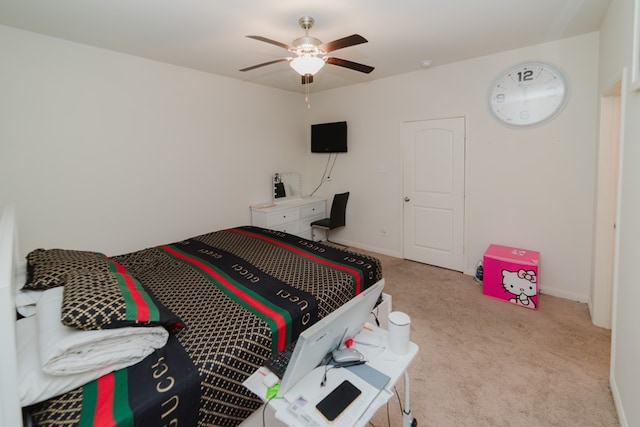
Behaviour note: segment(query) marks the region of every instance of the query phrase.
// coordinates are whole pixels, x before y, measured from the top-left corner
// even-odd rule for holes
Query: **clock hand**
[[[528,102],[527,85],[523,84],[519,84],[520,87],[522,91],[523,102],[523,106],[524,104],[526,106]]]

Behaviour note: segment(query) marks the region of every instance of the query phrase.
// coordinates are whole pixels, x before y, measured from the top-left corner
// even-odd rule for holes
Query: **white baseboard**
[[[590,297],[587,303],[590,317],[594,325],[600,327],[607,329],[612,329],[611,320],[609,319],[604,319],[600,316],[594,315],[593,301]]]
[[[622,427],[629,427],[625,412],[621,402],[622,402],[614,375],[611,375],[609,381],[613,399],[614,403],[617,413],[619,424]]]
[[[357,248],[363,249],[369,251],[375,252],[380,254],[402,259],[402,254],[398,252],[393,251],[389,251],[385,249],[367,245],[360,242],[351,242],[353,241],[335,239],[331,238],[331,241],[341,245]]]
[[[540,287],[540,293],[558,297],[575,301],[583,303],[587,303],[589,299],[589,295],[570,292],[556,288],[550,287]]]

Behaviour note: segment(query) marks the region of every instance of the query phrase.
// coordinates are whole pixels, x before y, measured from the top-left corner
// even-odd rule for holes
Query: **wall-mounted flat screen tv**
[[[347,122],[345,121],[338,122],[315,124],[311,124],[311,153],[330,153],[347,152]]]

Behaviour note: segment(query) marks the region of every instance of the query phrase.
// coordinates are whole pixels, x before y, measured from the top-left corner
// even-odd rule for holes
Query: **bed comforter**
[[[324,245],[281,232],[248,226],[209,233],[179,242],[112,257],[134,276],[168,308],[184,321],[186,328],[169,338],[167,345],[134,366],[110,373],[80,388],[28,408],[36,426],[233,426],[239,424],[261,405],[262,401],[242,385],[243,381],[257,369],[269,356],[297,338],[300,332],[382,278],[380,262],[373,257]]]

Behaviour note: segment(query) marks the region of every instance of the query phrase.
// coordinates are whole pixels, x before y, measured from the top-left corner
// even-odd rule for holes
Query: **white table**
[[[404,376],[405,401],[404,405],[403,426],[410,427],[413,420],[410,408],[410,391],[407,370],[419,349],[415,343],[410,343],[409,352],[404,355],[395,354],[389,349],[387,336],[388,332],[371,324],[367,323],[361,335],[357,336],[355,346],[364,355],[368,365],[390,378],[386,386],[381,389],[377,389],[347,367],[327,370],[326,385],[322,388],[320,384],[325,373],[325,367],[321,366],[313,370],[286,394],[283,399],[279,398],[268,400],[266,396],[266,389],[261,378],[267,368],[261,368],[245,381],[245,385],[264,400],[275,413],[275,418],[288,426],[305,426],[312,427],[329,425],[333,427],[352,426],[365,426],[378,409],[383,406],[394,393],[393,388],[400,376]],[[351,382],[363,392],[334,422],[330,423],[323,418],[315,408],[316,404],[346,379]],[[302,410],[303,418],[300,411],[297,416],[291,409],[292,404],[300,398],[306,403]]]
[[[305,197],[276,203],[267,207],[261,207],[255,204],[251,208],[251,221],[252,225],[281,231],[311,240],[312,239],[311,222],[325,218],[326,208],[326,203],[325,199],[310,197]]]

